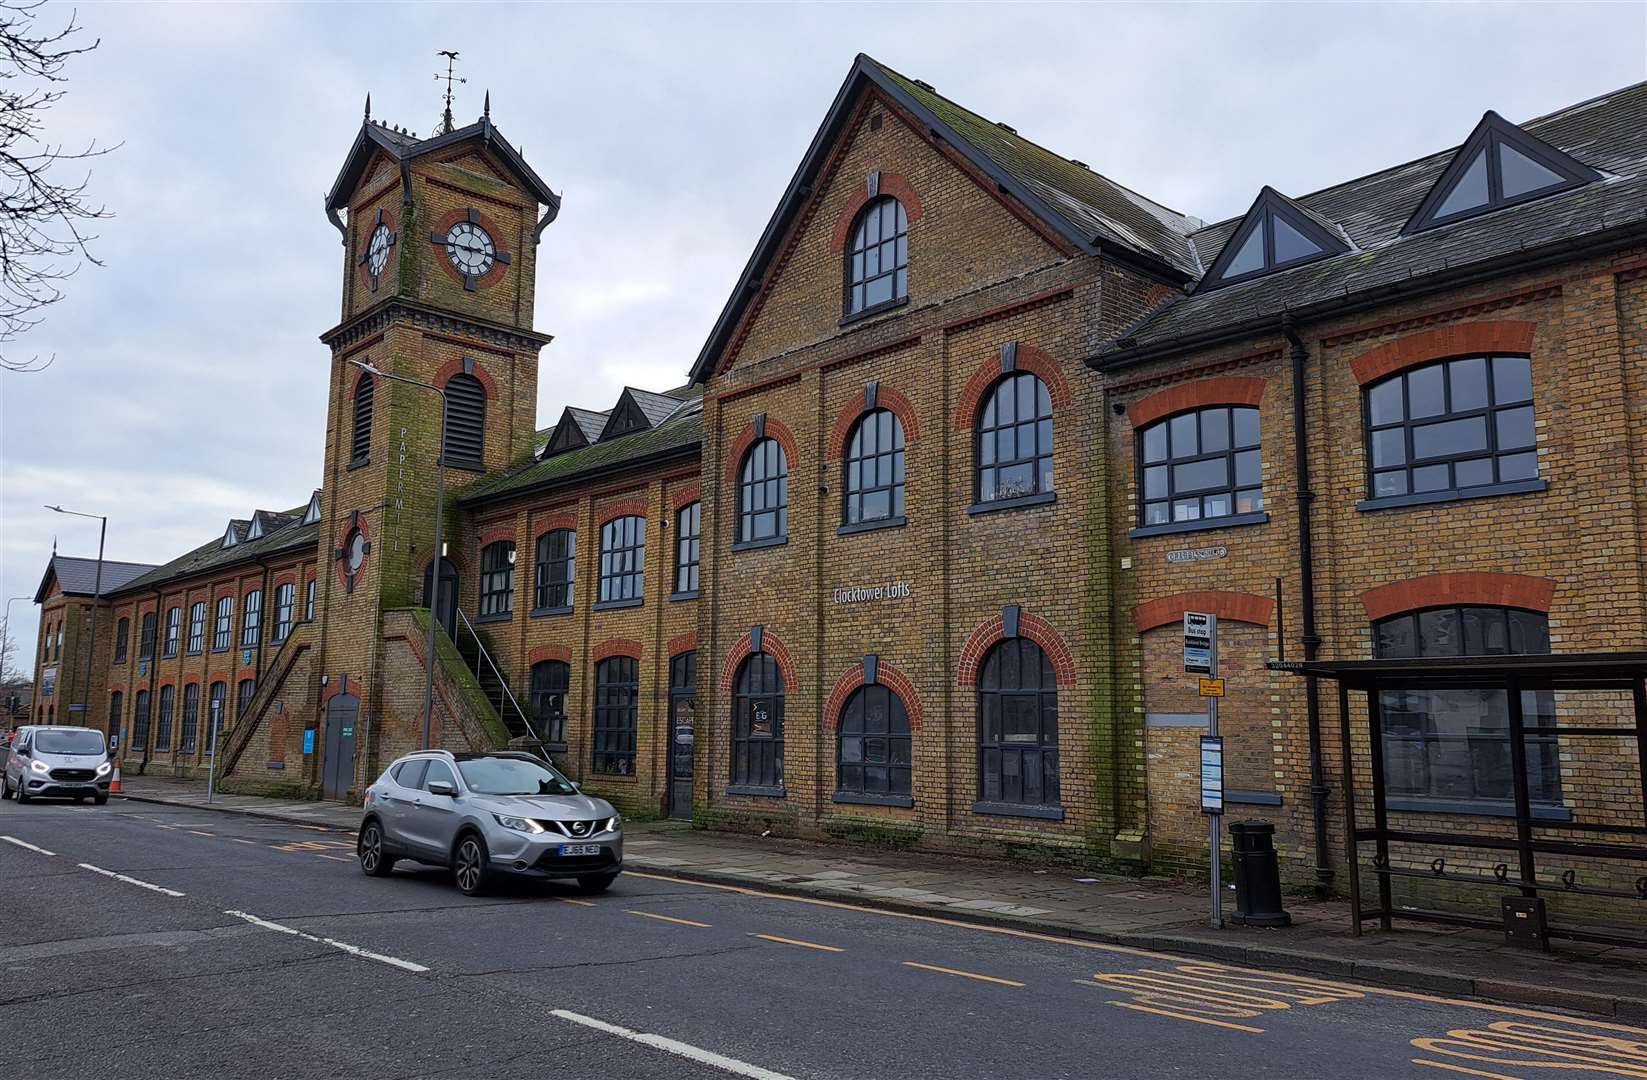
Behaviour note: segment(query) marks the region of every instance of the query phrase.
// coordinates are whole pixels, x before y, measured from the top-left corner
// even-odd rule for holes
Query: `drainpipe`
[[[1302,641],[1306,662],[1318,659],[1321,639],[1317,631],[1314,590],[1311,509],[1315,496],[1310,483],[1307,438],[1308,427],[1305,400],[1305,365],[1311,356],[1290,314],[1281,315],[1281,330],[1290,345],[1293,407],[1294,477],[1297,494],[1297,519],[1298,555],[1301,584]],[[1320,699],[1317,678],[1307,675],[1305,685],[1310,762],[1310,789],[1312,809],[1315,871],[1318,892],[1329,893],[1335,873],[1330,865],[1327,824],[1328,789],[1324,778]]]

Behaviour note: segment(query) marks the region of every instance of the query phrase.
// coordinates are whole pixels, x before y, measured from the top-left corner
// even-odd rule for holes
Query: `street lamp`
[[[101,581],[106,533],[107,517],[70,510],[66,510],[59,505],[45,505],[46,509],[62,514],[81,517],[100,521],[100,532],[99,547],[95,573],[94,590],[84,681],[80,688],[82,723],[89,713],[89,701],[95,651],[98,616],[101,594]],[[109,723],[109,734],[112,739],[118,735],[114,727],[116,721],[111,717]],[[71,703],[69,712],[76,711]]]
[[[436,614],[441,584],[442,530],[444,511],[444,451],[446,428],[446,400],[444,390],[437,386],[404,376],[383,371],[365,360],[349,359],[349,363],[371,375],[421,388],[439,395],[442,401],[440,436],[437,446],[437,495],[435,509],[433,552],[430,565],[430,586],[426,599],[429,610],[429,625],[426,654],[426,670],[422,749],[430,749],[433,706],[433,683],[436,658]]]

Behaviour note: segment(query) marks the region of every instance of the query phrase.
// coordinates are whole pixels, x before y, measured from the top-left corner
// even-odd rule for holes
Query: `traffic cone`
[[[120,764],[118,758],[113,764],[113,770],[112,777],[109,789],[109,794],[121,794],[122,792]]]

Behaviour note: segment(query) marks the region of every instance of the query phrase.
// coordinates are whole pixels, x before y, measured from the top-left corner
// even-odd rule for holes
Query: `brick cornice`
[[[597,663],[616,656],[621,656],[641,660],[643,653],[643,647],[641,642],[632,639],[620,638],[609,638],[596,645],[592,654],[592,660]]]
[[[1255,594],[1219,590],[1194,590],[1160,597],[1138,604],[1134,612],[1137,631],[1143,633],[1158,627],[1181,622],[1186,610],[1216,614],[1219,619],[1268,626],[1273,615],[1274,599]]]
[[[1369,619],[1376,621],[1394,615],[1425,608],[1455,604],[1512,607],[1548,613],[1552,604],[1556,582],[1546,578],[1494,572],[1455,572],[1416,577],[1372,588],[1359,595]]]
[[[737,484],[744,457],[757,440],[754,422],[750,421],[743,429],[728,451],[726,459],[726,479],[729,484]],[[794,470],[797,460],[797,444],[791,430],[779,420],[769,416],[765,420],[765,436],[776,440],[784,451],[788,469]]]
[[[571,650],[567,645],[549,644],[535,647],[528,652],[527,658],[528,668],[547,661],[556,661],[569,664],[571,660]]]
[[[773,656],[778,665],[786,692],[798,687],[799,683],[791,654],[785,643],[769,629],[762,629],[762,653]],[[751,633],[747,631],[734,643],[723,661],[721,678],[719,683],[722,694],[730,694],[738,671],[744,661],[753,653]]]
[[[828,460],[835,461],[844,458],[850,437],[858,421],[865,413],[866,395],[864,390],[859,390],[852,395],[836,417],[827,447]],[[920,433],[914,405],[900,392],[894,388],[882,384],[877,386],[876,407],[893,413],[900,421],[906,443],[914,442]]]
[[[900,670],[882,660],[877,662],[877,684],[889,688],[903,703],[912,731],[920,731],[924,713],[914,683]],[[864,663],[860,661],[845,671],[837,681],[828,698],[824,716],[825,730],[837,731],[840,714],[851,695],[866,684]]]
[[[1389,375],[1430,361],[1475,354],[1530,354],[1537,327],[1537,322],[1501,320],[1461,323],[1408,335],[1375,348],[1350,359],[1349,366],[1358,383],[1363,386]]]
[[[1015,367],[1012,372],[1003,372],[999,355],[993,355],[978,365],[960,394],[953,419],[955,431],[970,431],[975,425],[983,398],[1000,380],[1010,374],[1026,371],[1037,376],[1047,387],[1054,410],[1066,408],[1073,399],[1070,386],[1057,362],[1045,352],[1034,346],[1020,343],[1017,349]]]
[[[1129,407],[1127,412],[1134,428],[1141,428],[1163,417],[1192,409],[1221,405],[1260,405],[1267,380],[1256,377],[1222,376],[1201,379],[1170,386],[1149,395]]]
[[[872,202],[884,197],[896,198],[904,208],[907,222],[912,225],[924,215],[924,207],[912,183],[900,174],[880,171],[877,195],[869,195],[867,182],[861,184],[857,193],[849,202],[839,218],[831,242],[831,252],[836,255],[844,254],[847,241],[860,214]]]
[[[1043,618],[1028,612],[1019,612],[1019,635],[1035,642],[1048,657],[1053,665],[1057,686],[1068,690],[1075,685],[1075,665],[1073,655],[1053,626]],[[963,646],[957,672],[957,685],[964,688],[975,688],[981,664],[995,644],[1005,639],[1004,624],[1002,615],[995,615],[976,628]]]
[[[322,334],[320,340],[338,352],[349,350],[376,336],[381,336],[391,325],[404,324],[426,331],[463,335],[467,338],[490,343],[512,352],[535,354],[553,340],[552,336],[471,317],[394,295],[384,300]]]

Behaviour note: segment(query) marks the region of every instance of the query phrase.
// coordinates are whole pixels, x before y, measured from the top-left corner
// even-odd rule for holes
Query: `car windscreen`
[[[458,768],[465,784],[471,792],[490,795],[569,795],[577,793],[573,785],[554,769],[541,763],[518,758],[485,757],[458,761]]]
[[[104,748],[103,737],[99,732],[88,730],[58,730],[42,729],[35,734],[33,747],[36,753],[89,755],[102,753]]]

